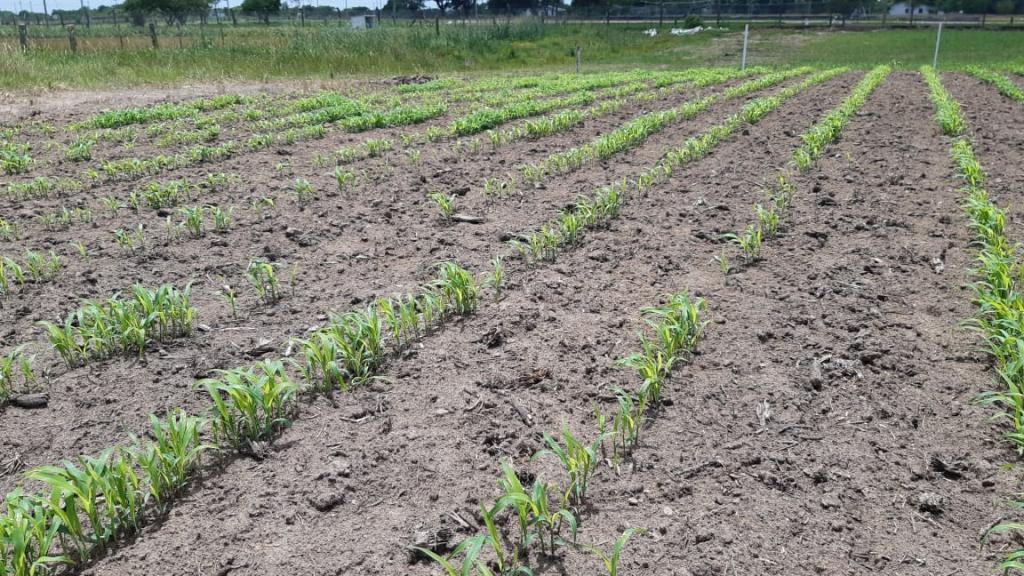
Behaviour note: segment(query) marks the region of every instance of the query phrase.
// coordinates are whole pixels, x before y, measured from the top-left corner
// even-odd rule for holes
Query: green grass
[[[679,69],[696,66],[738,65],[741,42],[740,24],[731,24],[731,29],[683,37],[670,36],[667,24],[654,39],[640,33],[652,24],[579,24],[497,23],[442,25],[439,37],[431,26],[388,26],[368,32],[330,26],[288,27],[224,26],[223,40],[217,26],[207,26],[205,46],[195,29],[186,29],[182,49],[174,37],[164,38],[159,50],[148,49],[144,38],[132,37],[129,48],[121,51],[117,38],[82,38],[78,55],[69,54],[57,39],[38,40],[27,54],[10,49],[0,61],[0,89],[31,89],[61,87],[93,87],[243,79],[328,78],[356,75],[514,71],[568,71],[574,69],[573,47],[581,46],[584,70],[607,70],[637,67]],[[753,28],[748,64],[784,66],[848,66],[865,69],[881,64],[895,64],[897,68],[914,68],[931,62],[934,45],[934,29],[839,32]],[[946,69],[976,65],[999,67],[1024,62],[1024,31],[947,29],[944,33],[939,68]],[[12,40],[6,37],[1,43],[5,49]]]
[[[907,30],[902,29],[855,32],[811,32],[803,36],[776,30],[762,32],[755,36],[751,49],[753,64],[782,65],[850,66],[856,68],[865,68],[883,64],[893,64],[896,68],[909,69],[932,63],[936,34],[934,29]],[[942,36],[939,58],[939,68],[943,70],[961,69],[971,65],[1002,67],[1024,59],[1024,34],[1016,31],[945,29]]]

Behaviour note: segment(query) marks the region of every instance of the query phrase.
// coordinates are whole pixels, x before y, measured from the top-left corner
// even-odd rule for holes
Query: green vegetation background
[[[10,31],[0,38],[0,89],[12,90],[67,87],[99,87],[162,83],[343,77],[357,75],[514,71],[573,71],[575,46],[581,46],[584,71],[645,67],[671,69],[699,66],[738,66],[742,43],[741,25],[685,37],[669,35],[670,24],[549,24],[498,21],[475,24],[441,23],[439,35],[431,22],[359,31],[332,25],[292,26],[208,25],[201,36],[197,28],[185,29],[182,36],[162,36],[159,50],[149,48],[149,39],[137,30],[125,39],[125,49],[111,27],[80,30],[78,54],[68,52],[66,39],[59,37],[31,37],[29,52],[22,53]],[[905,69],[932,62],[935,28],[845,31],[777,29],[753,27],[748,61],[750,65],[790,66],[805,65],[825,66],[838,65],[866,68],[886,62]],[[945,29],[942,38],[940,68],[951,69],[974,64],[998,67],[1024,63],[1024,30]],[[653,26],[660,32],[653,38],[642,33]]]

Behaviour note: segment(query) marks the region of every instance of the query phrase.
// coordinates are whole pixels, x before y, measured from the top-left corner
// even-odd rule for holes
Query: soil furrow
[[[591,409],[617,385],[628,385],[632,377],[609,365],[635,348],[640,306],[656,302],[659,294],[691,285],[706,264],[675,248],[696,241],[674,230],[675,210],[666,209],[689,194],[674,187],[675,180],[667,189],[626,205],[622,219],[549,266],[527,273],[503,301],[483,307],[477,316],[462,320],[410,351],[388,370],[389,383],[376,390],[338,397],[339,409],[321,400],[282,439],[274,456],[257,466],[238,460],[179,504],[166,524],[95,568],[103,573],[128,574],[187,549],[196,562],[192,566],[166,569],[166,574],[222,569],[241,574],[321,573],[435,574],[435,566],[407,564],[404,546],[412,542],[416,531],[448,526],[443,516],[454,510],[471,522],[477,499],[494,497],[498,457],[514,456],[521,465],[539,445],[537,434],[567,422],[588,438],[594,431]],[[679,545],[685,529],[686,489],[672,478],[689,450],[663,449],[665,437],[680,433],[674,424],[689,419],[671,406],[650,428],[658,436],[639,452],[636,470],[616,477],[605,468],[591,489],[596,507],[586,516],[581,541],[606,543],[626,525],[647,526],[656,536],[628,547],[626,565],[633,571],[643,560],[663,574],[678,563],[654,561]],[[704,176],[706,163],[717,166],[757,153],[741,163],[762,171],[766,163],[785,163],[798,134],[843,97],[854,82],[846,81],[803,93],[693,167]],[[587,573],[597,569],[596,559],[572,553],[563,566],[536,567],[538,574]],[[671,385],[676,403],[689,376],[690,369],[681,366]],[[547,462],[536,467],[550,480],[561,479]],[[265,555],[242,554],[258,543],[271,545]],[[700,178],[700,185],[719,189],[721,176]],[[513,402],[532,416],[531,425],[524,425]],[[334,501],[334,507],[318,512],[316,503]],[[692,173],[688,167],[678,172],[689,181]]]
[[[52,405],[44,412],[9,408],[0,419],[0,438],[22,464],[21,469],[99,450],[126,437],[124,432],[142,433],[148,425],[147,415],[181,407],[194,412],[208,406],[203,392],[191,388],[192,381],[217,369],[237,367],[268,351],[283,349],[288,338],[303,336],[311,326],[322,324],[326,310],[345,310],[381,295],[411,290],[433,276],[433,263],[452,258],[479,271],[485,270],[491,258],[502,250],[502,239],[509,230],[536,228],[579,194],[630,173],[624,169],[639,162],[630,159],[628,164],[605,170],[605,181],[597,175],[570,188],[550,187],[516,203],[496,202],[487,209],[488,224],[448,228],[437,223],[431,210],[403,210],[396,191],[390,202],[393,209],[374,213],[374,206],[385,201],[368,199],[370,204],[344,214],[345,222],[334,225],[338,233],[327,229],[314,236],[313,249],[303,245],[306,232],[295,222],[310,212],[298,212],[227,236],[237,242],[226,247],[216,234],[201,242],[153,248],[139,257],[124,258],[113,247],[85,262],[70,259],[62,280],[9,297],[4,313],[13,315],[3,336],[11,345],[29,340],[24,336],[38,332],[35,321],[58,318],[78,304],[78,297],[104,297],[137,281],[146,284],[192,282],[199,321],[211,329],[168,344],[148,355],[145,361],[114,360],[68,371],[47,356],[39,356],[53,375],[47,382]],[[299,262],[298,289],[273,308],[256,304],[240,276],[250,257],[263,256],[282,264],[282,279],[287,277],[290,264]],[[624,156],[642,155],[651,164],[669,146],[740,107],[739,103],[712,106],[705,117],[684,122]],[[225,281],[235,284],[240,297],[241,318],[231,318],[228,305],[215,294]],[[8,488],[18,480],[17,469],[9,471],[0,488]],[[57,419],[71,424],[59,431],[50,424]],[[796,99],[813,100],[818,93],[813,89]],[[335,212],[321,208],[316,215],[331,219]],[[35,349],[47,349],[41,341]]]
[[[225,235],[207,233],[203,239],[191,240],[187,233],[168,245],[164,213],[177,222],[182,218],[175,209],[158,212],[147,210],[140,216],[130,214],[96,220],[91,229],[50,232],[8,244],[4,255],[20,256],[25,249],[52,249],[66,254],[64,271],[55,282],[26,288],[8,297],[0,317],[8,322],[0,340],[15,344],[14,337],[33,332],[35,322],[60,318],[83,298],[103,298],[136,282],[146,284],[195,282],[197,304],[201,310],[225,308],[213,292],[225,282],[245,288],[241,274],[251,258],[262,257],[283,265],[285,274],[297,265],[298,280],[306,287],[330,280],[332,292],[345,298],[368,298],[404,279],[417,282],[431,276],[430,266],[441,259],[457,259],[482,271],[507,235],[534,228],[554,216],[580,194],[633,173],[637,167],[652,163],[672,144],[720,120],[723,115],[740,108],[740,101],[714,104],[702,115],[678,124],[650,138],[644,144],[590,170],[565,177],[553,177],[546,187],[509,198],[490,199],[473,190],[455,202],[460,212],[484,217],[483,224],[442,225],[437,208],[424,196],[432,189],[448,189],[489,164],[489,160],[473,158],[461,161],[443,156],[436,162],[426,161],[402,170],[382,162],[366,163],[376,179],[303,207],[281,197],[289,192],[291,177],[273,176],[251,191],[236,185],[230,195],[238,208],[234,228]],[[112,229],[133,230],[143,222],[150,247],[130,257],[114,243]],[[271,219],[260,220],[248,209],[237,205],[265,196],[279,198]],[[568,146],[591,139],[603,127],[597,126],[553,139]],[[337,188],[331,175],[306,173],[315,190]],[[87,261],[75,255],[71,244],[82,242],[91,254]],[[252,174],[262,168],[257,165],[238,166],[237,173]],[[395,263],[386,256],[399,256],[404,263],[396,270],[383,269]],[[258,176],[247,176],[247,181],[260,181]]]
[[[942,74],[943,82],[949,92],[960,104],[963,115],[972,133],[972,141],[975,152],[988,173],[988,187],[994,201],[1008,208],[1008,231],[1012,239],[1020,238],[1020,234],[1013,231],[1024,226],[1024,218],[1019,208],[1024,202],[1024,103],[1014,101],[1000,94],[996,88],[966,74]]]

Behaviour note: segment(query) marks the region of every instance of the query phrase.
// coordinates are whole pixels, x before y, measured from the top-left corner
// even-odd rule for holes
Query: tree
[[[243,13],[254,13],[259,15],[262,19],[264,23],[269,24],[269,18],[271,14],[279,13],[281,9],[281,0],[244,0],[241,5],[241,9]]]
[[[425,8],[425,0],[387,0],[386,4],[382,7],[382,12],[389,13],[394,9],[403,12],[408,12],[417,13]]]
[[[197,15],[203,18],[210,9],[211,0],[124,0],[123,9],[135,17],[147,14],[158,13],[167,19],[168,23],[178,22],[184,24],[190,15]]]
[[[519,13],[536,8],[539,3],[537,0],[491,0],[488,4],[489,10],[494,13]],[[596,2],[592,5],[603,5],[605,2]]]
[[[995,9],[996,13],[1001,14],[1012,14],[1015,12],[1016,8],[1015,4],[1013,0],[999,0],[996,4]]]

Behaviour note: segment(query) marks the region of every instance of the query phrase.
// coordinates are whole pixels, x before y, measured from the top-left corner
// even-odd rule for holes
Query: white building
[[[359,15],[351,17],[351,29],[370,29],[375,27],[376,23],[373,15]]]
[[[899,2],[892,5],[888,13],[893,16],[911,16],[911,8],[913,11],[913,15],[926,15],[932,13],[932,8],[927,5],[912,5],[907,2]]]

